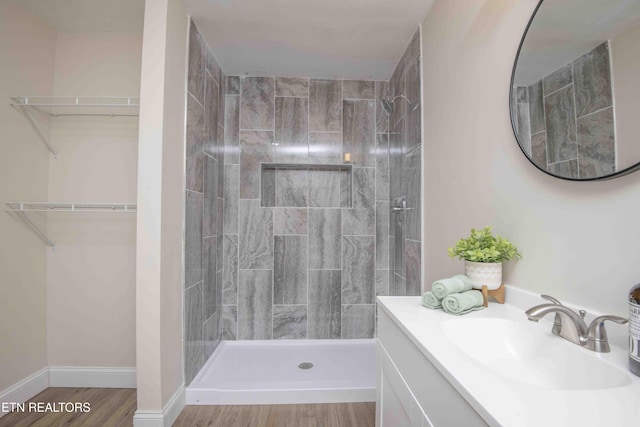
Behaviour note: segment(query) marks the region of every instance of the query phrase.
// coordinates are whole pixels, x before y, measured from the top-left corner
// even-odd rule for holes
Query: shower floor
[[[276,340],[254,341],[222,341],[186,390],[186,405],[225,404],[261,404],[363,402],[375,401],[375,385],[376,339],[360,340]],[[310,369],[307,365],[298,366],[307,363],[314,364]]]

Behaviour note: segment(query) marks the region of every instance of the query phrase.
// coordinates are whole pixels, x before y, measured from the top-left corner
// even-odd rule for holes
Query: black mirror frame
[[[518,47],[511,75],[509,93],[509,114],[514,135],[519,148],[532,165],[542,172],[555,178],[564,180],[581,182],[610,180],[616,178],[621,177],[640,170],[640,161],[631,166],[611,174],[601,176],[593,178],[574,178],[566,177],[554,174],[542,168],[537,164],[533,160],[527,153],[520,142],[518,137],[517,126],[514,119],[514,114],[516,107],[513,102],[515,98],[513,92],[516,69],[521,50],[532,23],[540,8],[544,0],[540,0],[533,12],[531,17],[528,22]]]

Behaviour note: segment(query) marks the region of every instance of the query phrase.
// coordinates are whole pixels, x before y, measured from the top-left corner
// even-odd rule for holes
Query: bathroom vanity
[[[491,305],[486,309],[458,317],[422,307],[419,297],[378,297],[376,427],[503,426],[635,426],[640,418],[640,379],[626,370],[627,350],[613,343],[611,353],[594,353],[551,334],[553,315],[537,323],[528,321],[523,310],[542,301],[535,295],[523,295],[520,291],[511,289],[513,297],[519,304]],[[627,326],[611,326],[610,336],[622,336]]]

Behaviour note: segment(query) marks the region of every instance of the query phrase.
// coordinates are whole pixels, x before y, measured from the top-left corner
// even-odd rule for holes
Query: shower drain
[[[298,365],[298,368],[303,369],[310,369],[314,366],[313,363],[309,362],[303,362]]]

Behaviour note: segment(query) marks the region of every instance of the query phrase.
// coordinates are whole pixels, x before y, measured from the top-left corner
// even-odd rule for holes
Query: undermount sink
[[[538,330],[543,325],[522,323],[500,318],[466,318],[446,321],[440,324],[445,336],[470,358],[499,375],[534,386],[570,390],[589,390],[622,387],[631,384],[631,379],[627,373],[599,359],[595,353],[565,341],[551,334]]]

